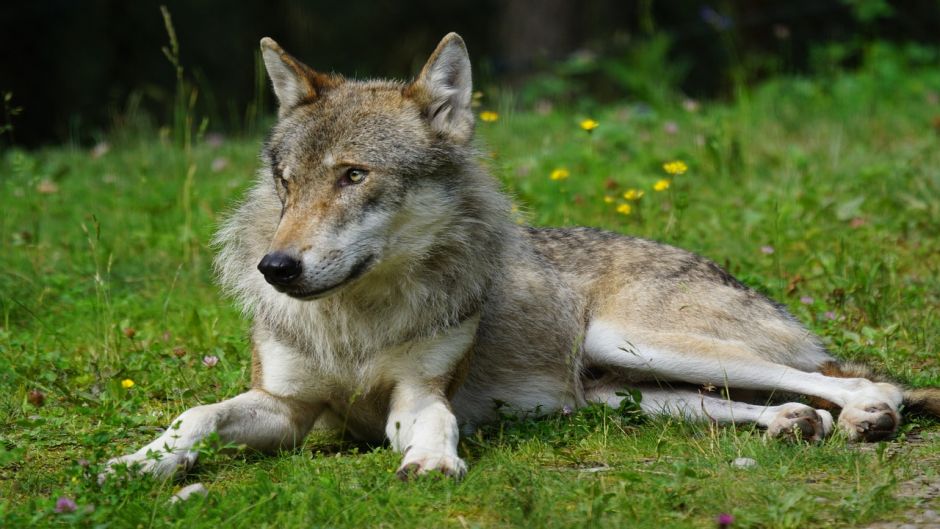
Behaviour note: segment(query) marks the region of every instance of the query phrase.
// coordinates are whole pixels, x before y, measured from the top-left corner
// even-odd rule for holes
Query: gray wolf
[[[879,440],[896,432],[903,402],[940,413],[940,390],[906,390],[896,384],[868,379],[857,367],[840,364],[786,309],[751,290],[706,258],[667,245],[587,228],[545,229],[519,226],[511,220],[509,200],[478,162],[474,145],[470,63],[464,41],[454,33],[446,35],[413,82],[359,81],[312,70],[265,37],[260,44],[279,105],[278,120],[264,146],[257,182],[217,233],[217,266],[221,281],[252,320],[253,370],[250,390],[225,402],[195,407],[183,413],[163,435],[135,453],[112,460],[109,464],[137,464],[146,472],[165,476],[187,470],[196,460],[198,442],[215,432],[222,441],[269,451],[298,445],[313,426],[335,427],[356,438],[389,442],[401,455],[400,476],[441,472],[459,478],[468,468],[457,452],[459,435],[509,410],[544,414],[597,402],[619,405],[623,387],[638,389],[645,412],[732,423],[751,422],[766,428],[768,435],[818,440],[837,430],[850,440]],[[793,395],[790,402],[770,403],[767,396]],[[813,406],[793,401],[799,395],[811,397]]]

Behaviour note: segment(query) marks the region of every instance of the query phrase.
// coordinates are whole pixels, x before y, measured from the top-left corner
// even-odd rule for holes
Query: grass
[[[902,519],[925,500],[896,493],[914,476],[936,480],[940,449],[937,422],[913,418],[894,442],[861,448],[834,438],[817,446],[767,441],[755,429],[626,417],[602,406],[540,420],[507,420],[463,441],[460,450],[472,469],[462,482],[430,479],[401,484],[392,475],[399,457],[384,446],[348,445],[326,435],[312,435],[303,449],[268,457],[241,451],[232,456],[207,449],[200,465],[183,483],[204,482],[210,495],[172,506],[166,501],[181,484],[138,479],[98,486],[93,477],[104,460],[141,446],[183,409],[237,395],[248,382],[247,324],[213,284],[209,237],[221,214],[245,188],[256,165],[257,139],[197,145],[190,153],[156,140],[118,143],[102,156],[61,148],[30,152],[8,149],[0,163],[0,496],[0,526],[177,527],[715,527],[718,513],[733,513],[737,528],[855,527],[876,520]],[[678,102],[655,109],[640,105],[606,106],[586,115],[560,110],[545,115],[513,112],[492,104],[501,117],[478,125],[486,162],[517,200],[519,219],[539,225],[591,225],[666,241],[697,251],[725,265],[742,280],[785,303],[842,357],[867,362],[910,385],[940,385],[940,258],[940,138],[929,120],[936,114],[940,75],[893,57],[873,57],[862,71],[815,80],[778,78],[754,90],[745,100],[687,110]],[[645,191],[626,216],[615,210],[630,187]],[[676,158],[689,164],[685,175],[668,176],[661,165]],[[73,497],[79,508],[73,513],[53,512],[57,497]],[[737,469],[728,463],[739,456],[757,460],[755,468]],[[588,116],[601,124],[590,134],[577,127]],[[567,168],[570,177],[553,181],[548,177],[555,168]],[[670,177],[669,190],[653,192],[654,182]],[[206,354],[220,358],[213,368],[202,364]]]

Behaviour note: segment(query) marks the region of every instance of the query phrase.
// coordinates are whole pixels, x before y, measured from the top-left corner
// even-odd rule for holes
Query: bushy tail
[[[905,389],[904,394],[904,402],[906,409],[930,415],[940,419],[940,388],[918,388],[916,389]]]
[[[933,416],[940,419],[940,388],[906,388],[902,386],[903,392],[903,400],[906,410]],[[897,383],[878,373],[866,365],[848,362],[830,362],[820,367],[820,372],[825,375],[843,378],[863,378],[877,382]]]

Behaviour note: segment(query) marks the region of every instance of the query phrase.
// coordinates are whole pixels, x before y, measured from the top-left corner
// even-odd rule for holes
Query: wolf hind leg
[[[679,381],[697,384],[709,384],[722,387],[791,393],[823,398],[842,408],[838,422],[840,428],[850,440],[879,440],[894,434],[900,422],[899,407],[902,401],[902,390],[891,384],[874,382],[861,378],[838,378],[800,370],[762,358],[740,341],[723,340],[692,335],[683,335],[678,340],[674,335],[630,332],[613,324],[602,322],[592,322],[585,334],[585,359],[589,364],[614,367],[631,373],[631,378],[644,378],[655,381]]]
[[[766,429],[768,437],[820,441],[829,435],[833,429],[833,416],[826,410],[818,410],[806,405],[794,402],[771,406],[764,406],[734,401],[698,392],[691,389],[644,385],[636,388],[641,394],[640,407],[647,415],[668,415],[690,420],[704,420],[724,424],[742,424],[753,423]],[[604,388],[592,388],[586,396],[588,401],[604,403],[614,407],[619,406],[624,397],[617,394],[620,389],[611,386]]]

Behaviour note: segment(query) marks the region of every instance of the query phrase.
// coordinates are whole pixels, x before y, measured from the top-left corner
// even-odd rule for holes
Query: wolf
[[[333,427],[356,439],[388,442],[402,457],[398,473],[402,478],[431,473],[462,477],[468,468],[457,452],[459,436],[507,412],[549,414],[598,402],[618,406],[627,387],[639,391],[644,412],[726,423],[757,423],[771,436],[819,440],[838,430],[849,440],[875,441],[896,433],[903,403],[940,415],[940,389],[909,390],[871,376],[867,369],[838,362],[815,337],[780,305],[749,288],[707,258],[661,243],[588,228],[537,228],[518,225],[511,217],[510,201],[480,163],[473,136],[471,65],[463,39],[453,32],[443,38],[414,81],[351,80],[311,69],[267,37],[261,41],[262,56],[279,104],[278,119],[264,145],[255,185],[218,231],[216,263],[221,282],[252,320],[252,389],[226,401],[185,410],[159,438],[134,453],[109,461],[108,468],[125,463],[162,477],[186,471],[197,461],[197,445],[212,433],[223,441],[269,451],[298,446],[312,427]]]

